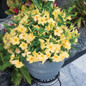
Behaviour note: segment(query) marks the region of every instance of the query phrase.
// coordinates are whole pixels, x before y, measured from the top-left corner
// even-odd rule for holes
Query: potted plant
[[[50,79],[57,75],[61,68],[66,58],[68,58],[70,53],[69,52],[73,45],[73,44],[77,44],[77,39],[79,36],[79,34],[73,25],[68,25],[66,24],[70,21],[67,20],[71,20],[71,16],[65,11],[60,8],[55,6],[56,5],[51,5],[52,3],[52,1],[46,1],[46,4],[44,1],[40,0],[32,0],[32,1],[35,6],[33,10],[25,10],[23,11],[19,14],[15,16],[14,15],[14,20],[11,20],[15,23],[11,26],[9,26],[5,24],[7,31],[4,36],[3,38],[4,48],[11,54],[9,62],[17,68],[21,70],[23,67],[27,67],[28,70],[32,76],[38,79],[45,80]],[[25,76],[27,77],[26,74]]]

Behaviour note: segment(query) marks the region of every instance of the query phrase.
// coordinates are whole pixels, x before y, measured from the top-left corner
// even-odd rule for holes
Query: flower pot
[[[33,77],[42,81],[44,80],[48,80],[51,79],[57,75],[61,68],[64,62],[65,61],[59,62],[53,62],[47,61],[43,64],[40,62],[29,64],[29,62],[25,61],[25,64],[29,72]]]

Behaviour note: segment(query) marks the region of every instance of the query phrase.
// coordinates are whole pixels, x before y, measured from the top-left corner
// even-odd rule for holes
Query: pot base
[[[35,83],[30,86],[61,86],[61,84],[59,78],[60,74],[59,72],[57,76],[52,78],[53,79],[48,80],[44,81],[46,80],[40,81],[42,80],[38,80],[34,78],[33,78],[35,82]]]

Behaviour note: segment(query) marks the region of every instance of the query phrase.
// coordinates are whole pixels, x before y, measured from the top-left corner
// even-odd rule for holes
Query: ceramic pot
[[[32,63],[30,64],[29,62],[25,61],[25,64],[30,74],[35,78],[41,80],[47,80],[51,79],[57,75],[61,68],[64,62],[65,61],[59,62],[53,62],[47,61],[43,64],[40,62]]]

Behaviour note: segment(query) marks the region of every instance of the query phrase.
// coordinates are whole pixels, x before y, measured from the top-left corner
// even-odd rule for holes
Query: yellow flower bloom
[[[22,42],[19,47],[23,50],[27,49],[28,45],[27,47],[27,43],[23,42]]]
[[[12,49],[8,49],[8,52],[12,54],[13,52],[13,50]]]
[[[19,24],[19,26],[15,29],[18,31],[22,33],[27,32],[27,28],[25,27],[21,24]]]
[[[67,50],[71,49],[71,43],[68,42],[70,41],[65,40],[63,44],[63,47],[69,49]]]
[[[11,38],[10,37],[10,42],[14,45],[18,45],[20,43],[20,39],[16,36],[15,36]]]
[[[49,12],[45,10],[42,12],[44,13],[44,17],[46,17],[47,21],[50,17],[49,16]]]
[[[63,31],[60,27],[57,27],[55,31],[54,29],[54,35],[56,36],[60,36]]]
[[[5,49],[9,49],[11,44],[9,43],[11,42],[7,42],[4,46]]]
[[[63,58],[68,58],[69,56],[68,52],[64,51],[61,51],[60,55],[60,59],[61,57],[63,61],[65,59]]]
[[[65,40],[65,35],[63,34],[61,35],[60,36],[60,40]]]
[[[37,9],[35,10],[33,10],[32,12],[33,16],[35,14],[39,14],[39,10]]]
[[[61,49],[61,45],[59,44],[54,44],[55,48],[55,52],[58,53],[59,53]]]
[[[46,22],[47,24],[46,19],[45,17],[40,17],[38,20],[38,24],[40,24],[44,25]]]
[[[12,55],[10,57],[10,61],[8,62],[12,63],[12,61],[15,57],[14,53],[12,53]]]
[[[40,16],[38,15],[34,15],[36,16],[33,16],[34,21],[35,21],[39,20]]]
[[[33,53],[32,53],[34,57],[36,57],[37,58],[39,54],[37,53],[35,52],[37,51],[33,51]]]
[[[20,52],[21,52],[19,48],[16,48],[15,52],[18,54],[20,54]]]
[[[48,25],[49,26],[45,26],[45,30],[49,31],[53,29]]]
[[[47,58],[50,58],[51,57],[51,53],[46,53]]]
[[[68,16],[67,19],[70,20],[72,19],[71,16]]]
[[[45,48],[45,44],[43,39],[39,39],[41,47],[41,49],[44,49]]]
[[[52,43],[48,43],[50,44],[47,44],[46,48],[50,50],[48,51],[55,52],[56,46]]]
[[[23,63],[18,60],[13,60],[12,63],[13,64],[17,67],[15,68],[20,68],[24,66]]]
[[[52,14],[54,15],[55,19],[58,18],[58,14],[62,13],[60,12],[60,8],[58,8],[54,10]]]
[[[39,25],[37,25],[33,27],[36,27],[34,28],[40,29]]]
[[[15,34],[16,36],[16,32],[15,29],[12,29],[10,33],[10,35],[14,36]]]
[[[54,22],[53,18],[50,18],[48,21],[49,24],[55,24],[55,20]]]
[[[35,59],[34,56],[30,55],[27,55],[29,56],[25,59],[28,61],[30,62],[28,63],[33,63]]]
[[[40,53],[38,57],[39,57],[39,61],[42,61],[42,64],[49,58],[45,55],[41,53]]]
[[[62,61],[62,58],[56,54],[55,53],[53,57],[50,58],[55,62],[59,62]]]
[[[28,15],[25,15],[21,20],[19,23],[22,24],[27,24],[28,22]]]
[[[35,35],[34,37],[33,33],[29,33],[29,36],[28,34],[27,39],[30,39],[28,40],[33,41],[35,39]]]
[[[32,53],[26,49],[24,53],[22,53],[23,58],[24,57],[29,55],[30,54]]]
[[[25,33],[21,33],[19,36],[20,40],[21,39],[27,40],[26,39],[28,35],[28,34],[24,32]]]

